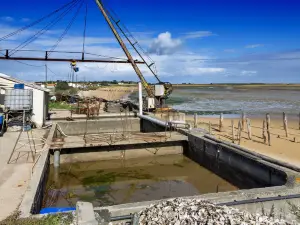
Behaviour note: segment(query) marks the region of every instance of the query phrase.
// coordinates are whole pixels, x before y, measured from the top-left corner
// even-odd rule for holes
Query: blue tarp
[[[74,207],[58,208],[56,207],[51,207],[49,208],[45,208],[41,209],[40,214],[50,214],[61,212],[74,211],[77,209]]]

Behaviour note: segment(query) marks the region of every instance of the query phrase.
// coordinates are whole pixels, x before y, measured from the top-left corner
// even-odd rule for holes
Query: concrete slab
[[[71,136],[65,137],[63,141],[57,141],[52,143],[51,147],[52,149],[75,148],[89,147],[102,146],[107,146],[116,145],[114,146],[123,145],[129,145],[146,144],[166,142],[187,141],[187,137],[177,132],[160,132],[152,133],[130,132],[124,133],[108,133],[94,134],[83,136],[85,135]]]
[[[96,220],[93,206],[91,203],[85,202],[77,202],[76,206],[77,222],[78,225],[98,225],[98,223]]]
[[[234,191],[232,192],[227,192],[207,194],[194,196],[182,197],[188,199],[194,198],[196,199],[207,200],[217,204],[224,203],[233,203],[236,201],[242,201],[248,199],[258,200],[264,198],[270,198],[280,196],[285,196],[298,195],[300,188],[298,187],[288,189],[283,186],[279,187],[261,188],[255,189]],[[269,213],[273,205],[275,206],[275,216],[284,218],[288,220],[292,220],[296,219],[290,208],[289,202],[299,206],[300,198],[294,198],[290,199],[286,198],[282,198],[282,200],[272,200],[264,202],[250,203],[238,204],[231,207],[241,208],[239,209],[245,210],[251,213],[261,213],[263,206],[266,213]],[[140,212],[151,205],[168,199],[162,200],[148,201],[142,202],[132,203],[102,207],[95,207],[94,209],[96,212],[100,210],[109,210],[112,217],[128,215]]]
[[[0,137],[0,209],[0,220],[4,219],[12,213],[19,205],[25,192],[31,176],[31,171],[33,163],[31,156],[24,151],[30,152],[29,146],[25,144],[22,148],[22,152],[18,158],[18,160],[13,160],[11,164],[7,164],[7,162],[16,142],[20,132],[6,132],[3,137]],[[33,137],[40,138],[44,134],[45,130],[33,130]],[[23,143],[26,143],[26,139],[27,135],[23,134],[21,137]],[[16,159],[18,154],[14,154],[12,159]]]

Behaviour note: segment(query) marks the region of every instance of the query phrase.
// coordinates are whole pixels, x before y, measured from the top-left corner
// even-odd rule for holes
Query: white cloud
[[[212,36],[216,35],[214,34],[210,31],[194,31],[192,32],[185,33],[182,35],[185,35],[181,38],[186,39],[194,39],[206,37]]]
[[[181,47],[182,43],[183,42],[179,39],[176,39],[172,38],[172,36],[170,32],[166,32],[158,35],[158,37],[154,39],[149,48],[149,52],[152,53],[154,53],[158,55],[169,55],[174,53]]]
[[[30,20],[29,18],[23,18],[22,17],[21,22],[25,22],[24,23],[31,21]]]
[[[252,76],[258,73],[256,72],[258,71],[251,71],[243,70],[242,72],[241,70],[241,75],[244,76]]]
[[[265,45],[261,44],[251,44],[253,45],[248,45],[244,47],[247,48],[252,48],[250,49],[262,47]]]
[[[0,19],[6,22],[13,22],[14,20],[14,18],[9,16],[3,16],[5,17],[1,17]]]
[[[212,52],[196,53],[192,49],[179,48],[184,44],[182,38],[176,39],[172,38],[171,34],[164,33],[155,39],[159,42],[156,44],[160,53],[170,53],[157,55],[155,50],[150,56],[156,63],[159,75],[162,81],[168,81],[172,83],[192,82],[199,83],[236,82],[300,82],[299,78],[300,64],[300,50],[290,51],[284,53],[260,54],[250,54],[234,58],[220,59]],[[96,80],[139,80],[130,64],[122,64],[78,63],[80,70],[78,74],[78,80]],[[45,79],[45,62],[25,61],[25,63],[39,67],[28,66],[15,61],[8,61],[2,60],[0,63],[0,71],[23,80],[34,81]],[[94,36],[88,35],[86,41],[86,52],[122,58],[126,59],[125,55],[113,37],[107,36]],[[62,30],[54,30],[45,34],[35,42],[25,48],[30,49],[48,50],[56,41]],[[56,74],[48,73],[49,79],[67,79],[70,68],[68,62],[47,62],[48,67]],[[82,38],[80,34],[77,36],[73,34],[65,37],[56,50],[82,51]],[[7,41],[0,42],[0,48],[13,48],[37,31],[33,29],[31,29]],[[81,54],[52,53],[50,57],[70,58],[80,58]],[[150,82],[155,82],[155,78],[145,66],[138,65],[146,78]],[[29,52],[20,52],[13,56],[44,57],[44,52],[37,53]],[[4,35],[17,29],[17,28],[3,23],[0,27],[0,31],[5,30]],[[151,40],[151,34],[141,32],[137,35],[147,40]],[[137,59],[138,55],[132,52],[133,58]],[[90,56],[86,55],[86,58],[96,58],[96,56]],[[180,53],[175,52],[180,49]],[[284,58],[289,60],[282,60]]]
[[[186,70],[187,74],[192,75],[205,75],[221,73],[226,71],[226,69],[225,68],[221,68],[205,67],[199,67],[197,68],[193,67],[189,67],[191,68],[186,68]]]
[[[224,52],[231,53],[233,53],[237,51],[234,49],[224,49]]]

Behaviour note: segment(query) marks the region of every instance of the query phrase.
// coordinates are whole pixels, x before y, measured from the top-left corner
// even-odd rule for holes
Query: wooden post
[[[89,101],[88,99],[87,104],[87,119],[89,119],[90,115]]]
[[[299,114],[299,131],[300,129],[300,112]]]
[[[268,143],[270,147],[271,146],[270,133],[270,116],[268,112],[266,115],[267,130]]]
[[[235,141],[235,131],[234,124],[234,120],[231,120],[231,124],[232,134],[232,143],[236,142]]]
[[[263,120],[263,126],[262,133],[262,137],[264,141],[265,145],[267,140],[266,133],[266,120]]]
[[[198,120],[198,116],[196,112],[194,115],[194,128],[197,128]]]
[[[223,113],[220,114],[219,127],[219,131],[222,132],[223,128]]]
[[[287,138],[288,136],[288,128],[287,121],[287,117],[284,111],[283,113],[283,125],[286,135]]]
[[[248,117],[246,120],[247,127],[248,137],[250,141],[252,139],[251,124],[250,120]]]
[[[242,130],[242,126],[241,121],[239,121],[238,126],[238,142],[239,146],[241,142]]]
[[[209,120],[209,134],[211,135],[212,134],[211,129],[211,122]]]
[[[242,130],[244,130],[245,126],[245,124],[244,124],[246,120],[246,116],[244,112],[242,112],[242,119],[241,117],[242,121]]]

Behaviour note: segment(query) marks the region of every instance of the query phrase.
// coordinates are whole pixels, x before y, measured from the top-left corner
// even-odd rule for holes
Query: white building
[[[37,85],[20,80],[11,77],[4,74],[0,73],[0,105],[4,105],[4,101],[5,91],[9,89],[13,89],[14,88],[14,84],[21,84],[21,83],[25,85],[25,89],[29,89],[33,90],[33,105],[32,114],[33,112],[32,120],[35,124],[36,122],[37,127],[42,127],[45,123],[48,113],[49,91],[50,90],[41,87]]]

